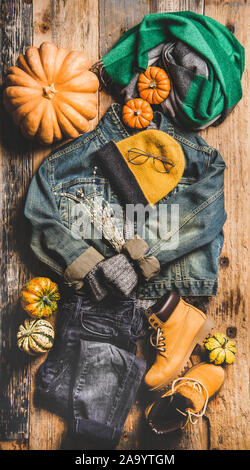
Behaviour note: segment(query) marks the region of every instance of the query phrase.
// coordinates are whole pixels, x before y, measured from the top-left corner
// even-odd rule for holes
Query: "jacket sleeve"
[[[69,229],[63,225],[50,182],[47,160],[46,159],[37,172],[33,177],[29,188],[26,200],[24,214],[31,224],[32,229],[31,238],[31,249],[38,258],[56,272],[64,277],[66,283],[73,286],[77,290],[81,288],[83,284],[83,279],[92,268],[104,258],[96,249],[89,245],[82,239],[75,238]]]
[[[167,199],[168,218],[170,215],[171,207],[174,203],[179,215],[178,224],[171,230],[168,223],[168,231],[160,226],[160,240],[156,241],[152,239],[150,243],[150,249],[146,256],[156,256],[162,265],[170,262],[194,250],[207,244],[216,238],[221,231],[227,217],[224,206],[224,174],[225,164],[222,158],[216,150],[212,153],[210,163],[204,175],[196,182],[187,186]],[[167,226],[164,222],[162,225]]]

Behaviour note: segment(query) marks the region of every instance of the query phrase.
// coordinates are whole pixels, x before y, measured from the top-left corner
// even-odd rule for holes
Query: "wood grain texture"
[[[248,417],[249,403],[248,383],[249,379],[248,363],[249,349],[248,337],[249,333],[248,321],[249,303],[249,193],[247,189],[249,184],[249,75],[248,67],[250,53],[249,46],[249,22],[250,3],[243,1],[235,2],[231,1],[223,2],[215,0],[206,2],[205,9],[205,14],[219,21],[228,27],[245,47],[246,67],[242,80],[243,90],[243,97],[228,118],[220,126],[203,131],[202,135],[208,143],[218,149],[226,162],[227,168],[225,172],[225,204],[228,218],[224,228],[225,240],[221,257],[218,294],[210,304],[209,313],[215,318],[217,330],[227,334],[236,341],[238,353],[233,367],[228,367],[225,383],[218,396],[210,405],[207,413],[210,423],[210,449],[249,449]]]
[[[146,14],[150,13],[150,1],[140,0],[135,2],[132,0],[107,0],[103,1],[99,1],[99,8],[100,12],[99,23],[99,34],[100,54],[100,58],[108,52],[114,45],[124,32],[141,21]],[[114,100],[111,96],[104,92],[102,92],[100,97],[99,106],[99,118],[103,115],[107,109]]]
[[[227,164],[225,175],[225,194],[228,217],[225,227],[225,242],[221,258],[218,296],[209,302],[209,314],[215,319],[217,331],[221,331],[236,340],[238,352],[235,365],[227,368],[226,380],[218,396],[210,403],[205,417],[195,426],[189,425],[182,431],[160,438],[151,433],[144,420],[144,410],[151,397],[142,386],[125,424],[119,449],[165,449],[249,449],[247,424],[248,398],[248,330],[247,323],[250,299],[248,291],[249,199],[247,188],[249,181],[248,151],[249,147],[249,77],[246,71],[243,77],[244,97],[226,121],[216,128],[211,127],[201,133],[205,140],[220,151]],[[66,423],[56,415],[39,407],[34,397],[36,371],[45,356],[31,361],[18,352],[15,346],[15,336],[18,325],[25,316],[18,306],[18,293],[25,280],[35,274],[44,273],[44,268],[30,258],[25,241],[26,228],[23,219],[23,200],[32,174],[51,150],[26,142],[4,112],[1,127],[1,221],[2,261],[1,303],[2,309],[0,319],[1,381],[0,403],[4,411],[0,416],[1,438],[10,440],[0,443],[0,450],[31,449],[59,449],[67,430]],[[93,63],[107,53],[125,30],[140,22],[146,13],[189,10],[208,15],[226,25],[246,47],[246,58],[249,58],[249,2],[242,0],[235,2],[231,0],[120,0],[42,0],[25,1],[17,0],[5,1],[1,3],[1,59],[3,66],[3,75],[19,54],[31,43],[38,46],[45,40],[50,40],[63,47],[85,50]],[[114,98],[101,91],[99,102],[99,113],[92,125],[93,129]],[[139,354],[149,361],[153,354],[145,337],[139,344]],[[191,357],[188,367],[202,360],[201,349],[197,347]],[[203,303],[198,299],[191,299],[199,306]]]
[[[0,157],[1,179],[0,183],[1,193],[1,220],[0,224],[1,252],[1,275],[0,352],[1,356],[0,373],[1,390],[0,395],[0,434],[2,439],[28,438],[28,427],[30,368],[28,358],[18,352],[16,344],[16,334],[18,326],[24,317],[18,302],[18,297],[20,289],[29,276],[29,270],[24,265],[24,261],[27,251],[25,245],[25,229],[23,221],[23,209],[24,195],[29,182],[32,170],[32,146],[22,138],[19,132],[1,106],[1,138]],[[17,57],[32,40],[32,6],[20,0],[1,1],[1,26],[0,49],[3,80],[9,66],[14,64]]]
[[[152,0],[151,3],[151,13],[159,13],[166,12],[183,11],[188,10],[193,11],[197,13],[202,14],[204,13],[204,10],[205,0]]]

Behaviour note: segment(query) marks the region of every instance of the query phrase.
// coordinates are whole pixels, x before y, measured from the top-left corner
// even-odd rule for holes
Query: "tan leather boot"
[[[172,291],[163,296],[158,302],[145,311],[150,327],[154,330],[150,338],[151,344],[156,350],[156,359],[153,365],[147,373],[144,380],[147,386],[152,390],[160,390],[165,387],[171,382],[180,374],[188,360],[196,344],[204,339],[208,334],[213,325],[212,321],[207,319],[205,314],[196,308],[182,300],[176,293]]]
[[[206,410],[208,401],[218,392],[224,380],[224,369],[220,366],[216,366],[212,364],[202,363],[190,369],[183,377],[177,379],[173,382],[171,390],[164,394],[156,401],[150,404],[145,411],[146,418],[152,430],[158,434],[164,434],[184,427],[189,420],[193,425],[197,422],[199,418],[203,416]]]

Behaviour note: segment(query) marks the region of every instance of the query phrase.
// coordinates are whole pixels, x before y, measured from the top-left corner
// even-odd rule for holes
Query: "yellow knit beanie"
[[[125,203],[136,204],[140,203],[153,205],[165,196],[177,185],[181,178],[185,167],[185,158],[181,147],[174,138],[162,131],[156,130],[145,130],[116,143],[110,142],[101,149],[96,152],[97,160],[116,191],[118,196]]]

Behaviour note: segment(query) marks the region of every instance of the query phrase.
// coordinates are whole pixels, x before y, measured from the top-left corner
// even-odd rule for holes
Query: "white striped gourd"
[[[46,320],[40,319],[25,319],[24,325],[20,325],[19,330],[17,334],[17,344],[20,350],[24,351],[30,355],[35,355],[45,353],[49,351],[52,348],[54,340],[54,329],[52,325]]]

